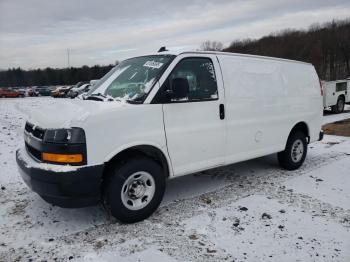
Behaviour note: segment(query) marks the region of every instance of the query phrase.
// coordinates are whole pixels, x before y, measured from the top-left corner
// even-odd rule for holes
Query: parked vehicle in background
[[[350,103],[350,80],[336,80],[338,81],[323,82],[323,90],[324,94],[323,99],[323,104],[324,108],[326,108],[330,107],[333,113],[341,113],[345,110],[344,109],[346,103]]]
[[[51,96],[51,88],[47,86],[38,86],[36,89],[36,90],[39,94],[39,96]]]
[[[94,85],[98,83],[99,79],[93,79],[95,80],[90,80],[90,84],[93,88]]]
[[[9,98],[24,97],[24,96],[25,95],[20,92],[16,90],[9,88],[0,88],[0,97],[3,98]]]
[[[85,91],[80,93],[77,97],[77,98],[82,99],[84,100],[85,98],[85,96],[89,90],[90,91],[93,87],[94,89],[95,84],[96,86],[100,80],[99,79],[97,80],[90,80],[90,85],[88,89],[88,90]]]
[[[59,97],[60,92],[59,94],[59,92],[61,87],[58,87],[52,91],[51,94],[52,97],[57,97],[55,98]]]
[[[62,86],[58,87],[54,90],[51,92],[51,96],[57,98],[63,98],[67,97],[67,95],[69,91],[72,87],[73,86]]]
[[[33,97],[35,97],[39,95],[39,93],[36,89],[36,87],[31,87],[29,88],[27,94],[28,92],[28,96]]]
[[[25,97],[27,94],[27,90],[24,88],[18,88],[20,89],[15,90],[19,92],[21,97]]]
[[[322,139],[322,91],[316,71],[311,64],[275,58],[216,52],[185,52],[177,54],[164,53],[127,59],[116,66],[99,81],[85,96],[85,100],[74,99],[40,109],[46,114],[34,113],[26,124],[24,133],[25,147],[17,151],[16,158],[23,180],[46,201],[62,207],[75,207],[93,205],[102,201],[115,217],[123,222],[132,223],[148,218],[157,208],[163,197],[167,179],[276,153],[281,167],[290,170],[299,169],[306,157],[308,144]]]
[[[79,82],[73,86],[70,87],[69,90],[66,91],[65,97],[69,97],[68,94],[70,90],[75,89],[76,89],[82,86],[82,85],[89,84],[89,82],[84,81],[80,81],[82,82]]]
[[[60,97],[63,98],[67,98],[68,92],[75,86],[64,86],[66,87],[62,87],[60,91]]]
[[[72,98],[72,99],[76,97],[81,94],[85,93],[89,91],[91,86],[89,85],[91,84],[84,84],[78,87],[74,87],[68,92],[67,97]]]

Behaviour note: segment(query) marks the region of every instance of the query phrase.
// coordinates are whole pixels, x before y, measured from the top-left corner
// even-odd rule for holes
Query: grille
[[[41,156],[41,152],[38,150],[34,148],[27,143],[25,143],[26,148],[29,153],[35,158],[40,161],[42,160]]]
[[[31,134],[35,137],[42,140],[44,136],[45,132],[45,130],[39,127],[34,127],[34,125],[28,122],[27,122],[25,126],[25,131]]]

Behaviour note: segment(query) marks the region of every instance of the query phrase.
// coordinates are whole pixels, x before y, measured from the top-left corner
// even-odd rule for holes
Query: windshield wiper
[[[125,100],[127,103],[132,104],[142,104],[143,102],[142,101],[130,100]]]
[[[105,95],[101,93],[95,93],[97,94],[92,94],[84,98],[86,99],[83,100],[87,100],[102,101],[112,101],[125,102],[129,103],[132,101],[130,100],[122,99],[118,97],[115,98],[109,95]]]

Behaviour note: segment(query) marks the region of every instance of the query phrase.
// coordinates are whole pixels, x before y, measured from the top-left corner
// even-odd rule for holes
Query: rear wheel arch
[[[308,128],[308,126],[305,122],[301,121],[294,125],[289,134],[289,135],[288,139],[292,135],[299,131],[303,133],[306,137],[308,144],[310,140],[309,126]]]
[[[346,95],[342,94],[338,96],[338,99],[343,99],[345,102],[345,96]]]

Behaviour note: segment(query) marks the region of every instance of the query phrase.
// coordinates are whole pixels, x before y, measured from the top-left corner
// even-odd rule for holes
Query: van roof
[[[224,55],[231,56],[248,57],[260,59],[272,60],[277,61],[282,61],[287,62],[298,63],[310,65],[312,64],[306,62],[294,60],[279,58],[266,56],[254,55],[238,53],[225,52],[213,51],[183,51],[179,52],[169,51],[163,51],[165,52],[156,53],[156,55],[175,55],[177,56],[183,54],[205,54]]]

